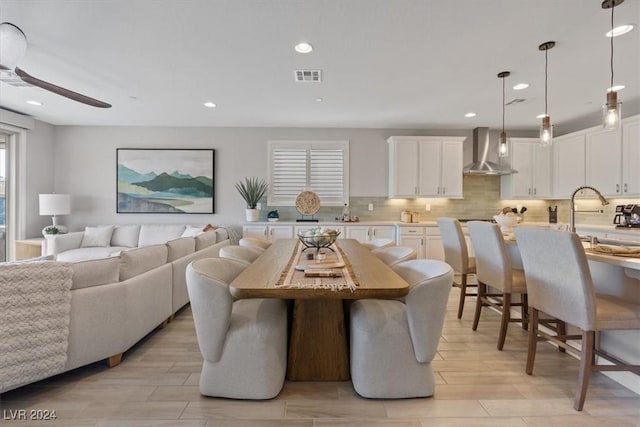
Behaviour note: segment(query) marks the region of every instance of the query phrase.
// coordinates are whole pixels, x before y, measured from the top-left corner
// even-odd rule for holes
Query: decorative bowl
[[[520,221],[520,217],[518,217],[512,213],[508,213],[506,214],[494,215],[494,219],[500,227],[502,231],[507,233],[513,231],[513,227],[517,225]]]
[[[340,234],[340,231],[335,230],[321,229],[312,229],[305,232],[299,232],[297,235],[300,241],[308,248],[315,248],[319,250],[321,248],[327,248],[332,245]]]

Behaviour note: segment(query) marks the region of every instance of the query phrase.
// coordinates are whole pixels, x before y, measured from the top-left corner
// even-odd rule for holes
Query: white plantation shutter
[[[294,206],[297,195],[302,191],[309,190],[316,192],[320,196],[321,205],[328,206],[341,206],[348,201],[348,141],[316,141],[312,142],[280,141],[270,141],[269,189],[268,202],[269,206]]]

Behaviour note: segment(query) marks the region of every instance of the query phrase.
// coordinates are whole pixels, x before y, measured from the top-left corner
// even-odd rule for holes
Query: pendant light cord
[[[611,76],[610,87],[609,91],[613,91],[614,73],[614,36],[613,32],[614,28],[614,12],[615,6],[611,6],[611,26],[610,49],[611,53],[610,60],[610,66]]]
[[[505,113],[505,79],[503,76],[502,81],[502,132],[504,133]]]
[[[547,109],[547,98],[548,74],[548,49],[546,49],[545,52],[545,116],[548,116]]]

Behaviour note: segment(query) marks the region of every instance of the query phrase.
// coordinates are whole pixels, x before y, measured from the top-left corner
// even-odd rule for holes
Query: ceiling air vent
[[[526,100],[527,99],[519,98],[515,98],[505,104],[506,105],[513,105],[525,102]]]
[[[295,70],[294,72],[295,82],[322,82],[322,75],[321,70]]]

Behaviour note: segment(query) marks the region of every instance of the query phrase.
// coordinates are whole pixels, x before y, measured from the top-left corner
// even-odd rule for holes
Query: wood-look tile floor
[[[371,400],[359,398],[349,382],[286,383],[280,395],[273,400],[254,402],[202,397],[198,391],[198,379],[202,360],[198,348],[190,308],[183,309],[167,328],[155,331],[126,353],[120,366],[110,369],[103,363],[97,363],[0,395],[0,424],[25,426],[106,427],[125,426],[242,427],[415,426],[431,427],[460,426],[516,427],[521,426],[561,427],[574,426],[640,426],[640,396],[632,392],[599,373],[592,376],[584,411],[573,411],[573,398],[576,387],[578,361],[546,344],[540,344],[533,377],[525,374],[526,334],[516,323],[510,325],[504,351],[496,351],[499,315],[485,308],[477,332],[470,331],[474,300],[468,298],[463,320],[456,319],[458,289],[454,288],[451,293],[445,325],[438,353],[433,363],[437,381],[435,394],[432,398],[397,400]],[[56,410],[56,421],[7,421],[11,412],[19,409]]]

